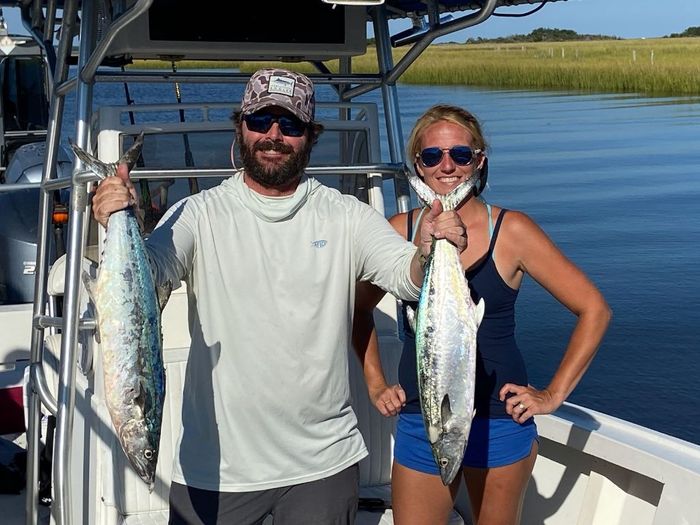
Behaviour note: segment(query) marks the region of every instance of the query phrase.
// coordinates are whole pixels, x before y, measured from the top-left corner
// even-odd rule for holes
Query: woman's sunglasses
[[[242,116],[249,130],[254,132],[263,134],[268,132],[274,123],[278,123],[281,133],[286,136],[295,137],[299,137],[303,135],[307,129],[308,125],[303,122],[295,116],[287,115],[274,115],[270,113],[262,112],[258,112]]]
[[[462,166],[468,165],[473,161],[474,157],[483,151],[480,149],[472,150],[469,146],[463,145],[459,145],[449,148],[430,147],[424,149],[415,156],[420,158],[424,166],[429,167],[436,167],[442,160],[444,152],[448,152],[455,164]]]

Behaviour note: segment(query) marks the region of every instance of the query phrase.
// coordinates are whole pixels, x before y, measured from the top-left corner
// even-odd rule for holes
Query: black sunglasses
[[[259,112],[242,116],[249,130],[258,133],[267,133],[274,123],[278,123],[281,133],[286,136],[295,137],[299,137],[304,134],[308,126],[297,117],[289,115],[275,115],[264,112]]]
[[[437,166],[442,160],[444,151],[447,151],[451,158],[457,165],[464,166],[469,165],[473,160],[475,156],[480,154],[482,150],[479,149],[473,150],[468,146],[464,145],[457,145],[450,148],[429,147],[424,149],[415,156],[420,158],[424,166],[429,167]]]

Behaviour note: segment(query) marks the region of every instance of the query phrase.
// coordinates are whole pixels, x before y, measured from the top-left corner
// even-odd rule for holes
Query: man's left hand
[[[423,255],[427,256],[430,252],[433,236],[437,239],[445,239],[455,245],[460,253],[466,249],[467,245],[467,234],[465,226],[457,212],[453,210],[444,212],[440,201],[436,199],[432,204],[430,211],[422,222],[420,233],[420,248]]]

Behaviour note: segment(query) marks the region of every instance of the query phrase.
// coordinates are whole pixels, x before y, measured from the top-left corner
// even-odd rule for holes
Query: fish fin
[[[482,297],[476,307],[477,326],[479,326],[481,323],[483,319],[485,312],[485,302],[483,298]]]
[[[95,297],[94,288],[96,280],[92,278],[88,272],[84,271],[81,273],[83,283],[88,294],[89,299],[95,304]]]
[[[416,192],[419,197],[426,205],[430,206],[434,200],[438,197],[434,191],[419,177],[410,173],[408,176],[409,183],[413,188]]]
[[[428,438],[430,443],[433,444],[437,442],[439,438],[440,434],[440,430],[434,425],[429,425],[427,428]]]
[[[94,288],[97,281],[87,272],[83,271],[81,275],[83,283],[87,293],[90,300],[92,307],[93,316],[95,320],[95,339],[97,343],[101,343],[101,339],[99,329],[99,313],[97,310],[95,298],[95,292]]]
[[[134,142],[130,148],[121,156],[117,164],[121,164],[122,163],[127,164],[129,171],[131,171],[136,163],[141,154],[143,146],[144,138],[144,134],[142,131],[136,138]]]
[[[143,236],[143,232],[146,232],[145,217],[145,213],[141,212],[137,213],[135,208],[132,205],[128,208],[131,209],[136,220],[138,226],[139,234]]]
[[[145,377],[140,377],[138,384],[138,393],[134,399],[134,403],[139,406],[145,419],[147,420],[149,415],[153,409],[152,401],[152,397],[148,395],[148,389]]]
[[[415,335],[416,329],[416,312],[410,306],[406,306],[406,315],[408,322],[409,326]]]
[[[168,301],[171,294],[173,288],[171,280],[166,281],[166,282],[156,286],[156,292],[161,313],[163,311]]]
[[[449,421],[452,417],[451,404],[450,406],[449,394],[445,394],[442,400],[441,407],[441,421],[443,429],[446,427]]]

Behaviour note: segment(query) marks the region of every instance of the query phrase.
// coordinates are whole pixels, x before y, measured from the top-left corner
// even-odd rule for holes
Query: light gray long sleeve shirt
[[[204,489],[233,492],[261,490],[313,481],[336,474],[368,455],[350,404],[348,365],[356,280],[369,280],[400,298],[416,300],[420,291],[410,280],[410,262],[416,247],[401,238],[377,211],[355,199],[304,177],[294,195],[280,198],[264,197],[248,189],[240,172],[217,187],[185,199],[170,209],[146,242],[157,281],[187,282],[191,346],[185,379],[181,434],[176,449],[173,481]]]

